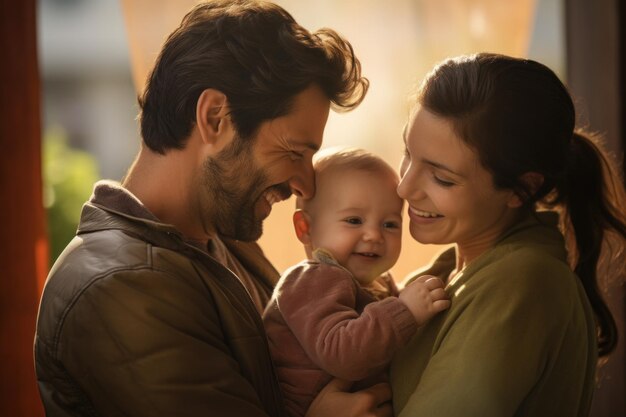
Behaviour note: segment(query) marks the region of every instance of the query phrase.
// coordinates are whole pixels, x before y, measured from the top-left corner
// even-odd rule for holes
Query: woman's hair
[[[139,99],[141,132],[145,144],[152,150],[163,154],[169,149],[182,149],[195,122],[197,101],[203,90],[211,88],[221,91],[227,98],[231,116],[239,137],[246,139],[253,137],[261,123],[288,113],[296,95],[311,85],[318,85],[331,101],[335,110],[351,110],[363,100],[369,85],[368,80],[361,76],[361,68],[350,44],[330,28],[311,33],[299,25],[288,12],[273,3],[247,0],[217,0],[199,4],[184,17],[181,24],[167,39],[148,78],[145,90]]]
[[[575,108],[567,89],[550,68],[535,61],[493,54],[482,53],[447,60],[435,67],[423,82],[418,93],[418,103],[429,111],[450,121],[456,134],[477,153],[482,165],[492,174],[496,188],[512,189],[519,195],[527,209],[534,209],[538,206],[560,209],[564,232],[572,243],[569,247],[574,270],[581,280],[596,316],[600,357],[613,351],[617,343],[617,329],[612,315],[601,295],[597,279],[599,262],[609,256],[616,260],[624,251],[626,236],[626,200],[623,186],[611,162],[595,137],[575,128]],[[525,180],[525,173],[539,173],[544,181],[535,185]],[[619,277],[624,272],[623,261],[618,260],[616,273]]]

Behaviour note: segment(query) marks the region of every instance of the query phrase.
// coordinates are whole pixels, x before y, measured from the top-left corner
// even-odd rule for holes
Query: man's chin
[[[244,235],[239,235],[239,237],[235,239],[237,240],[247,242],[253,242],[258,240],[262,235],[262,230],[261,230],[256,233],[252,234],[249,233]]]
[[[226,238],[232,239],[240,241],[249,242],[257,241],[262,235],[263,229],[262,221],[259,221],[254,224],[247,227],[237,227],[233,230],[220,230],[220,235]]]

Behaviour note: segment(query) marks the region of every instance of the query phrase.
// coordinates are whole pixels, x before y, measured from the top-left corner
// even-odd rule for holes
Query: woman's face
[[[492,176],[480,163],[477,154],[456,135],[450,122],[419,106],[405,128],[404,138],[406,150],[401,167],[401,180],[397,193],[409,203],[410,234],[419,242],[426,244],[445,244],[456,243],[460,253],[466,252],[468,256],[477,255],[493,245],[498,237],[514,220],[519,200],[511,190],[496,190],[493,185]]]

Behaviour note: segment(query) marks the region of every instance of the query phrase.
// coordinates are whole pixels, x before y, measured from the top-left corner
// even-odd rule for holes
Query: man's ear
[[[544,183],[544,177],[542,174],[535,172],[527,172],[520,177],[520,179],[525,185],[531,196],[535,194]],[[508,206],[512,208],[517,208],[523,205],[524,202],[518,194],[514,193],[509,200]]]
[[[203,143],[212,147],[214,151],[219,151],[225,147],[231,141],[234,136],[234,129],[228,113],[229,111],[227,96],[218,90],[212,89],[205,89],[199,96],[196,107],[196,124]]]
[[[297,237],[301,243],[306,245],[310,244],[310,219],[307,213],[300,209],[299,209],[294,212],[292,220]]]

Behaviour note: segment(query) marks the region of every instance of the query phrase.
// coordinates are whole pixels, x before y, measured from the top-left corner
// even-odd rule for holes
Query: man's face
[[[204,185],[207,192],[207,199],[204,205],[208,220],[220,235],[238,240],[251,241],[258,239],[262,233],[262,222],[270,213],[272,204],[287,199],[292,193],[309,199],[315,192],[312,159],[314,153],[321,147],[323,132],[329,113],[330,101],[318,87],[312,86],[297,95],[289,114],[262,123],[255,138],[245,140],[235,137],[230,145],[213,158],[208,158],[204,164]]]

